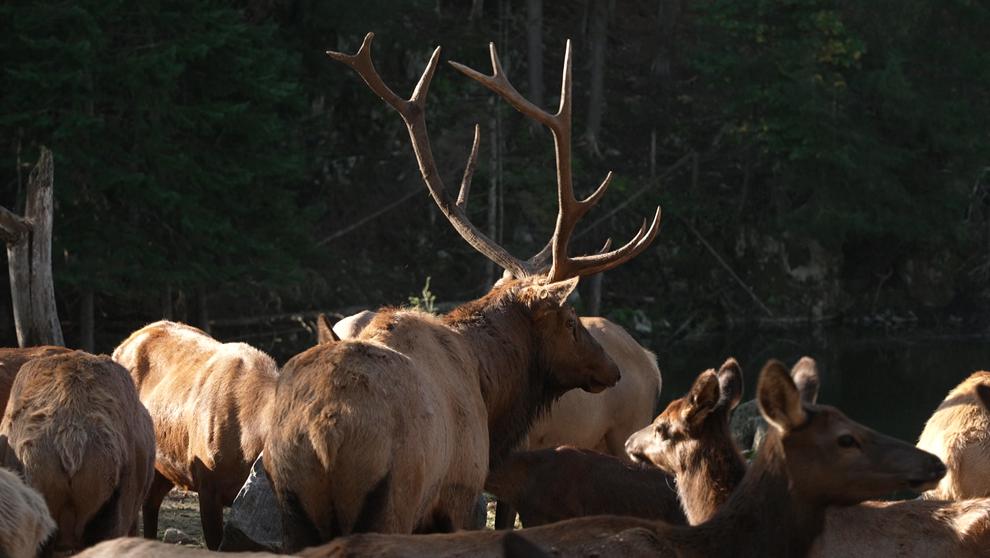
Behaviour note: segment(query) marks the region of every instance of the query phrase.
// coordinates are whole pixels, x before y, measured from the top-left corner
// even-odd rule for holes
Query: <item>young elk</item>
[[[743,451],[755,453],[766,434],[767,428],[766,421],[761,417],[755,400],[750,400],[737,406],[731,414],[730,423],[732,436]],[[816,403],[819,389],[819,374],[816,361],[810,357],[806,356],[800,359],[791,370],[791,375],[801,395],[803,402],[811,404]]]
[[[527,527],[537,526],[578,517],[609,514],[664,520],[673,524],[685,524],[686,520],[681,510],[673,479],[655,467],[636,464],[590,450],[566,446],[556,448],[514,452],[505,459],[502,465],[489,473],[485,489],[498,497],[500,505],[506,502],[518,511],[522,524]]]
[[[144,537],[157,538],[159,508],[165,496],[174,485],[198,492],[202,526],[207,547],[216,549],[222,537],[222,506],[229,506],[246,479],[268,432],[268,409],[274,393],[278,367],[268,355],[244,343],[220,343],[199,329],[179,323],[161,321],[150,324],[135,332],[114,351],[113,358],[129,370],[142,401],[152,416],[158,447],[154,481],[143,508]]]
[[[58,528],[53,549],[61,551],[78,550],[103,540],[137,532],[137,512],[151,484],[155,449],[151,419],[139,400],[127,372],[107,357],[76,351],[35,359],[22,366],[12,387],[9,403],[0,425],[0,453],[4,465],[22,472],[27,483],[41,493]]]
[[[457,203],[448,198],[432,156],[425,121],[426,95],[440,56],[437,47],[410,100],[403,100],[385,85],[375,70],[369,53],[373,35],[369,33],[356,55],[327,53],[355,70],[378,96],[399,113],[407,126],[424,182],[441,210],[468,243],[519,278],[496,286],[485,296],[440,317],[412,310],[383,309],[354,339],[317,345],[287,362],[278,385],[270,435],[265,448],[265,465],[283,512],[286,552],[338,536],[365,531],[400,533],[453,530],[471,525],[476,496],[481,492],[489,467],[496,467],[528,431],[535,417],[567,390],[578,387],[595,393],[615,384],[621,376],[617,367],[581,324],[566,300],[581,276],[613,268],[643,251],[657,235],[659,208],[650,227],[643,226],[630,242],[615,251],[580,257],[568,256],[568,241],[577,222],[604,194],[609,178],[585,201],[574,198],[570,163],[571,51],[566,56],[561,105],[556,116],[542,111],[520,96],[504,77],[494,56],[495,76],[487,77],[455,64],[457,68],[497,92],[521,112],[549,127],[555,139],[559,209],[555,231],[547,247],[553,253],[551,269],[546,276],[531,276],[529,263],[515,258],[469,223],[464,208],[478,145],[478,129]]]
[[[699,376],[688,395],[672,402],[650,427],[630,437],[627,447],[633,459],[651,462],[676,476],[681,500],[692,523],[702,522],[715,515],[729,499],[745,469],[745,462],[728,433],[728,425],[717,401],[726,397],[725,382],[717,382],[710,371]],[[809,554],[816,557],[843,556],[849,557],[892,556],[917,557],[935,556],[978,557],[986,547],[990,521],[990,500],[979,499],[965,502],[939,502],[916,500],[897,502],[868,502],[855,506],[827,508],[824,532],[814,543]],[[731,397],[738,397],[738,392],[730,387]]]
[[[757,398],[761,412],[772,428],[754,461],[726,503],[707,521],[697,526],[677,526],[635,518],[604,516],[576,519],[514,532],[551,555],[594,556],[773,557],[804,556],[824,526],[826,508],[830,505],[847,505],[905,488],[919,490],[934,485],[945,473],[944,465],[934,456],[857,424],[832,407],[802,404],[800,395],[785,367],[777,361],[770,361],[760,375]],[[416,536],[354,535],[302,553],[310,557],[349,556],[502,556],[505,531]],[[657,444],[671,441],[661,435],[682,436],[682,432],[654,432]],[[711,373],[704,391],[710,394],[718,383],[717,374]]]
[[[940,456],[946,463],[948,472],[936,488],[924,494],[925,498],[940,500],[953,500],[967,498],[990,496],[990,411],[982,404],[977,391],[981,386],[990,386],[990,372],[979,371],[972,374],[956,387],[952,389],[927,422],[916,446]]]

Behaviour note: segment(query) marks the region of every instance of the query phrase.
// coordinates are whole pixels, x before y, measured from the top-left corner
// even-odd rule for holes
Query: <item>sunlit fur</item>
[[[730,500],[706,523],[685,527],[635,518],[604,516],[575,519],[515,532],[544,551],[563,556],[608,556],[787,557],[804,555],[824,525],[824,513],[827,505],[848,501],[857,494],[877,497],[892,489],[916,482],[922,487],[938,481],[945,469],[935,457],[904,443],[886,443],[877,435],[865,436],[865,429],[828,407],[803,408],[796,388],[785,368],[774,360],[764,369],[760,379],[757,398],[764,415],[773,426],[767,440]],[[503,556],[505,532],[468,532],[445,535],[405,536],[370,534],[356,535],[304,552],[302,556],[317,557],[342,556]],[[826,457],[827,434],[840,425],[861,435],[864,447],[879,443],[884,451],[865,460],[872,466],[860,466],[860,459],[829,459],[818,467],[811,462]],[[856,474],[886,479],[869,490],[857,483]],[[819,422],[834,412],[827,422]],[[850,492],[845,484],[854,484]]]
[[[201,330],[184,324],[161,321],[150,324],[135,332],[114,351],[114,358],[129,370],[143,403],[151,414],[158,446],[155,480],[143,509],[145,537],[154,538],[157,532],[158,510],[164,497],[173,485],[198,492],[204,535],[208,548],[217,548],[222,536],[222,506],[231,504],[261,450],[269,428],[266,422],[278,372],[276,364],[268,355],[244,343],[220,343]]]
[[[24,483],[17,474],[0,466],[0,556],[7,556],[13,558],[24,558],[35,556],[41,545],[54,531],[56,526],[49,513],[43,497],[35,490]]]
[[[57,354],[71,352],[71,350],[61,346],[40,346],[38,347],[16,348],[0,348],[0,417],[4,413],[12,385],[20,368],[27,362],[36,358]]]
[[[979,371],[972,374],[950,392],[927,422],[918,442],[918,447],[931,452],[943,459],[949,471],[936,488],[924,494],[925,499],[950,500],[990,496],[990,413],[977,397],[976,390],[977,385],[990,385],[990,372]]]
[[[343,534],[364,531],[406,533],[467,527],[490,465],[494,466],[517,445],[536,417],[567,389],[579,387],[598,390],[617,382],[619,370],[576,319],[573,309],[563,303],[577,280],[545,286],[537,279],[520,279],[495,288],[485,296],[440,317],[413,310],[384,309],[353,339],[313,347],[288,361],[279,382],[265,463],[285,519],[285,549],[290,551]]]
[[[155,444],[150,417],[139,401],[127,372],[107,357],[76,351],[32,360],[22,367],[13,385],[8,406],[0,426],[0,436],[6,436],[9,446],[4,457],[4,466],[19,468],[27,482],[44,496],[48,508],[58,527],[55,549],[73,550],[136,530],[137,513],[151,483]]]
[[[621,370],[621,379],[614,387],[597,394],[579,390],[570,391],[553,404],[549,413],[534,423],[528,437],[528,449],[553,448],[564,445],[594,449],[625,459],[624,444],[629,435],[649,423],[653,416],[661,386],[661,378],[655,355],[641,346],[622,327],[603,318],[582,316],[581,322]]]
[[[856,506],[827,508],[824,530],[810,548],[810,556],[819,557],[843,556],[848,557],[900,556],[918,558],[932,556],[976,557],[985,552],[990,524],[990,498],[957,502],[942,502],[915,500],[896,502],[865,502]],[[712,425],[694,430],[683,427],[678,418],[690,396],[673,401],[654,423],[654,429],[675,433],[666,444],[654,443],[648,452],[653,434],[647,429],[630,438],[629,447],[638,455],[671,470],[677,476],[680,495],[690,517],[704,519],[716,514],[739,484],[740,471],[745,469],[745,462],[725,428],[725,417],[712,413],[704,421],[723,423],[721,428]],[[702,373],[691,393],[704,381],[707,373]]]

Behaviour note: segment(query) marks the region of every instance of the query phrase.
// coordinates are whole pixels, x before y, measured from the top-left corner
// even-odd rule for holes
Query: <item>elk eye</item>
[[[858,447],[859,445],[855,438],[852,435],[845,434],[838,437],[837,442],[840,447],[847,448]]]
[[[657,436],[661,439],[668,439],[670,436],[669,428],[667,424],[664,423],[656,427],[656,432]]]

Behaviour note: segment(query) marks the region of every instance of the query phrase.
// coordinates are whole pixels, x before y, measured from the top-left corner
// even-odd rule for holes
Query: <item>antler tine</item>
[[[466,167],[458,200],[451,202],[436,166],[429,140],[425,117],[425,107],[428,90],[439,60],[440,46],[435,49],[409,100],[403,99],[393,92],[383,81],[374,66],[370,51],[374,33],[368,33],[358,51],[352,55],[327,50],[328,56],[349,66],[363,79],[370,89],[400,114],[407,128],[422,178],[435,202],[461,237],[477,250],[497,264],[518,276],[527,275],[527,267],[524,262],[515,258],[471,223],[464,210],[477,157],[477,150],[480,134],[476,127],[474,145]],[[462,197],[464,204],[459,203]]]
[[[559,267],[556,260],[549,278],[550,282],[562,280],[569,277],[590,275],[611,269],[635,257],[647,248],[654,240],[659,230],[659,225],[661,218],[661,210],[659,205],[648,229],[645,219],[639,230],[633,238],[623,246],[617,249],[593,255],[564,259]],[[606,250],[610,243],[606,243]]]
[[[474,135],[471,152],[466,166],[464,172],[459,193],[456,202],[456,206],[464,210],[467,204],[472,180],[477,161],[478,150],[480,141],[480,125],[475,123]]]

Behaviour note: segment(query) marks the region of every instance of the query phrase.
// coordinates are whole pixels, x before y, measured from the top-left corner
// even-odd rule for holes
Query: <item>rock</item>
[[[185,545],[199,545],[199,542],[193,537],[178,529],[169,527],[164,531],[163,542],[170,544]]]
[[[282,519],[272,487],[263,467],[263,458],[260,454],[253,466],[248,478],[235,498],[228,518],[225,522],[223,536],[219,550],[224,551],[255,551],[259,550],[279,552],[282,544]]]

